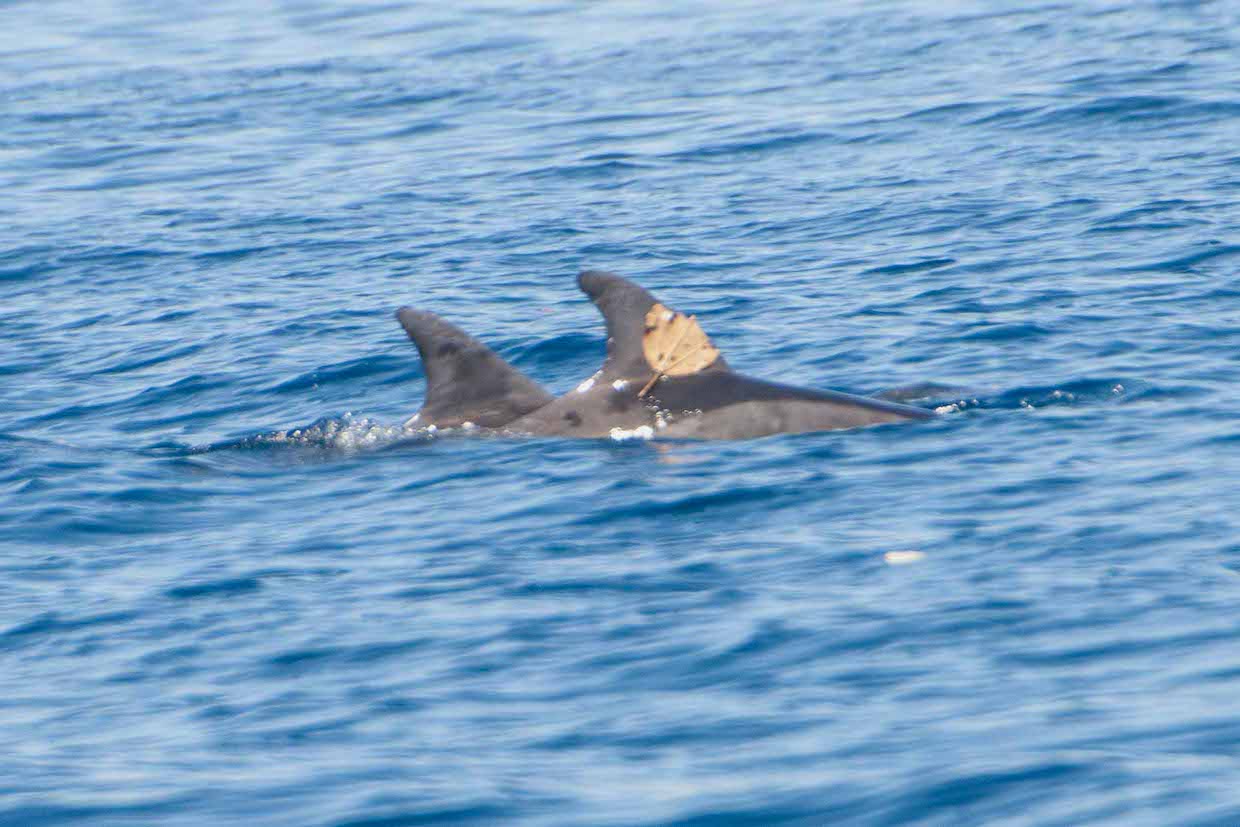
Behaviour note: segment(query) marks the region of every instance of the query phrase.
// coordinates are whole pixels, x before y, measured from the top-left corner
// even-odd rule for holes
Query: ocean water
[[[733,825],[1237,825],[1240,817],[1240,7],[1233,3],[627,3],[0,2],[0,825]],[[444,314],[558,393],[573,388],[602,361],[604,326],[573,281],[580,268],[614,269],[699,318],[736,369],[769,379],[860,393],[929,384],[917,402],[944,414],[927,423],[729,443],[419,437],[400,428],[424,395],[422,366],[391,313],[405,303]]]

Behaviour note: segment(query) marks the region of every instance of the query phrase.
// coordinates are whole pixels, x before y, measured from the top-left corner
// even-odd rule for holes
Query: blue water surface
[[[1240,7],[1236,3],[474,3],[8,1],[0,13],[0,825],[745,825],[1240,825]],[[404,303],[445,314],[557,393],[574,388],[603,358],[602,321],[573,283],[580,268],[615,269],[699,318],[736,369],[769,379],[856,393],[933,382],[922,403],[944,414],[929,422],[726,444],[412,437],[400,427],[424,395],[423,367],[391,314]]]

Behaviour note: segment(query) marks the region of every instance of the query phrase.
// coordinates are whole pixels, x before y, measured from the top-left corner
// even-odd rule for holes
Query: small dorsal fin
[[[550,402],[553,397],[539,385],[509,364],[485,345],[434,314],[406,307],[397,311],[397,318],[418,349],[422,359],[427,379],[427,392],[423,406],[414,420],[418,426],[455,427],[468,422],[481,427],[493,428],[500,427]]]
[[[647,314],[659,301],[642,287],[615,274],[602,271],[583,271],[578,278],[579,286],[599,309],[606,323],[608,337],[607,356],[602,369],[605,376],[631,379],[651,375],[653,370],[646,358],[643,348]],[[725,360],[720,355],[708,369],[713,371],[728,370]]]

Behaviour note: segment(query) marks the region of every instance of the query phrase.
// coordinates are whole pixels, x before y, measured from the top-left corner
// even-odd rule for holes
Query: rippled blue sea
[[[1240,5],[1233,3],[628,3],[93,2],[7,2],[0,16],[0,825],[681,825],[1235,825],[1240,823]],[[772,380],[863,393],[930,382],[934,422],[733,443],[662,443],[447,437],[410,440],[399,428],[424,395],[423,367],[391,314],[404,303],[443,313],[558,393],[572,388],[601,363],[604,326],[573,280],[580,268],[614,269],[700,319],[736,369]]]

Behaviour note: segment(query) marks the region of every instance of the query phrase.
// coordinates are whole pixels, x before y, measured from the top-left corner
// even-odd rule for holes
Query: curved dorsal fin
[[[635,378],[652,375],[652,370],[643,351],[643,338],[646,332],[646,316],[658,300],[642,287],[615,274],[602,271],[584,271],[578,277],[579,286],[598,308],[605,320],[608,334],[607,355],[602,368],[604,375],[619,378]],[[708,369],[712,371],[729,370],[721,354]]]
[[[415,418],[418,426],[454,427],[469,422],[480,427],[500,427],[550,402],[553,397],[539,385],[509,364],[485,345],[434,314],[406,307],[397,311],[397,318],[418,349],[423,362],[427,379],[427,392],[423,406]]]

